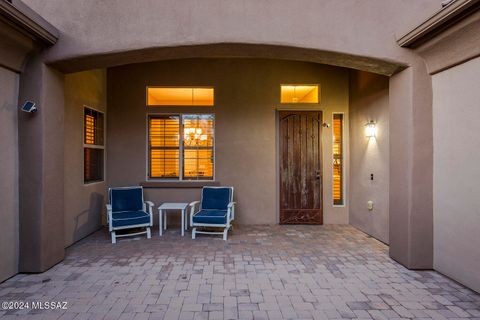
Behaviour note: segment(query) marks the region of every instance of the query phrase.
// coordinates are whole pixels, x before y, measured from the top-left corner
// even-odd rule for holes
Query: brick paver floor
[[[480,296],[434,271],[409,271],[388,257],[388,247],[350,226],[274,226],[237,227],[225,243],[220,237],[200,236],[194,241],[189,236],[181,237],[178,230],[172,228],[161,238],[155,233],[154,238],[122,239],[115,245],[111,244],[106,231],[100,231],[67,249],[65,260],[43,274],[18,275],[0,285],[0,301],[20,301],[24,302],[67,301],[67,309],[48,310],[30,309],[0,311],[0,317],[38,319],[398,319],[402,318],[447,319],[480,318]]]

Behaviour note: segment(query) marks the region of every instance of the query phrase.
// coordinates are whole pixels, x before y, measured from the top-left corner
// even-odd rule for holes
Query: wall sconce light
[[[367,138],[375,138],[377,132],[376,123],[372,120],[365,124],[365,133]]]

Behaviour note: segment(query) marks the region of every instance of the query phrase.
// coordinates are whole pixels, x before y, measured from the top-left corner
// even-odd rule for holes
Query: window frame
[[[102,178],[98,180],[85,181],[85,156],[82,157],[83,179],[83,185],[90,185],[105,182],[106,170],[106,151],[105,153],[106,145],[106,113],[96,108],[91,107],[87,105],[83,105],[82,110],[83,111],[82,118],[82,134],[83,150],[83,154],[85,154],[85,148],[94,149],[98,149],[103,150],[102,162]],[[85,143],[86,134],[85,117],[85,109],[89,109],[103,115],[103,145],[89,144]]]
[[[179,182],[183,183],[196,182],[212,182],[216,181],[216,129],[215,131],[216,123],[216,116],[214,112],[169,112],[165,113],[154,112],[152,113],[146,113],[146,118],[146,181],[153,182]],[[185,115],[209,115],[213,116],[213,137],[212,141],[213,175],[212,179],[184,179],[184,147],[183,116]],[[150,147],[149,143],[150,129],[150,125],[149,121],[151,117],[155,117],[158,116],[178,116],[180,121],[179,126],[179,178],[154,178],[150,177]]]
[[[346,125],[346,112],[332,112],[331,122],[332,126],[332,131],[331,129],[332,135],[332,150],[331,148],[332,156],[331,155],[332,163],[332,172],[331,170],[332,178],[332,197],[331,199],[333,207],[346,207],[346,174],[345,176],[346,168],[345,170],[346,164],[346,143],[345,139]],[[334,173],[334,169],[333,162],[334,158],[333,151],[333,147],[335,142],[334,135],[333,127],[334,123],[334,116],[341,113],[343,119],[342,124],[342,170],[341,172],[342,176],[342,184],[341,188],[342,192],[342,204],[335,204],[333,190],[334,178],[333,180]]]

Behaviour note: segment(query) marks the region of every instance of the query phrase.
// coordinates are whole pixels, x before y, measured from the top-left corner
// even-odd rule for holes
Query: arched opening
[[[91,69],[106,68],[129,64],[168,60],[195,58],[247,58],[270,59],[288,60],[310,62],[354,69],[389,76],[408,67],[405,63],[393,60],[361,56],[354,54],[308,48],[281,45],[237,43],[210,43],[212,44],[190,45],[167,47],[156,47],[116,52],[110,52],[84,56],[78,56],[60,60],[46,61],[53,67],[65,73],[77,72]]]
[[[344,135],[344,165],[342,173],[345,202],[343,206],[333,204],[334,180],[338,180],[338,171],[334,179],[333,130],[326,127],[322,139],[322,196],[329,209],[324,211],[324,223],[348,223],[350,214],[348,205],[355,203],[365,218],[354,220],[358,227],[389,243],[392,257],[409,266],[428,267],[429,233],[418,234],[418,239],[404,236],[411,230],[411,218],[403,210],[404,201],[395,210],[401,213],[394,217],[404,225],[400,228],[391,228],[392,211],[385,200],[409,199],[413,190],[391,180],[404,181],[406,173],[396,170],[406,163],[398,162],[403,156],[408,164],[416,157],[429,161],[419,153],[413,153],[412,145],[396,139],[392,150],[392,127],[396,138],[414,124],[412,104],[424,99],[422,95],[418,95],[405,104],[405,97],[412,95],[412,83],[425,84],[421,61],[413,72],[402,63],[335,52],[283,46],[241,44],[235,43],[148,49],[134,51],[100,54],[46,62],[32,60],[26,72],[43,72],[43,87],[35,87],[31,76],[24,84],[23,97],[37,92],[45,106],[64,118],[42,118],[45,123],[55,122],[59,136],[65,134],[65,142],[61,143],[65,156],[60,158],[55,154],[47,154],[65,167],[63,172],[55,172],[55,177],[64,184],[62,204],[58,201],[46,201],[55,211],[50,211],[52,219],[62,213],[64,222],[55,226],[64,237],[58,236],[58,255],[40,258],[58,262],[63,255],[63,248],[98,228],[101,203],[106,200],[106,187],[112,185],[141,184],[150,187],[147,192],[158,199],[176,201],[198,195],[200,185],[165,185],[165,181],[148,182],[148,122],[151,114],[174,114],[178,116],[219,112],[215,122],[216,144],[215,170],[223,173],[221,184],[239,184],[245,192],[236,195],[247,204],[237,220],[242,223],[275,223],[279,221],[280,192],[279,187],[278,114],[281,109],[305,111],[306,106],[282,106],[280,99],[280,85],[320,84],[320,103],[315,107],[322,112],[322,121],[332,124],[334,114],[344,114],[344,130],[350,133]],[[151,86],[212,86],[220,88],[218,103],[211,111],[200,111],[195,107],[173,107],[160,111],[146,105],[146,87]],[[86,108],[103,112],[106,120],[106,137],[103,151],[104,179],[85,186],[85,149],[91,147],[77,141],[84,135],[83,116]],[[365,146],[370,141],[362,133],[365,123],[371,120],[378,121],[382,149],[369,147],[351,148],[351,134],[354,130],[361,138],[356,141]],[[382,209],[383,215],[373,216],[366,205],[366,194],[348,198],[359,189],[352,188],[353,173],[372,191],[373,211]],[[350,161],[354,152],[365,163],[352,173]],[[388,123],[392,117],[392,107],[406,119],[406,123]],[[128,161],[118,161],[124,151],[139,158]],[[263,195],[251,188],[257,180],[262,182]],[[426,245],[422,250],[414,251],[411,243],[419,241]],[[385,112],[378,116],[369,109],[383,108]],[[355,106],[355,123],[350,115],[351,106]],[[380,175],[372,169],[381,163]],[[386,179],[380,179],[388,171],[394,173]],[[30,142],[25,141],[22,148],[27,150]],[[253,183],[242,177],[253,176]],[[376,201],[374,192],[384,200]],[[428,224],[428,207],[424,222]],[[250,161],[237,161],[247,156]],[[258,216],[257,211],[268,212]],[[380,216],[383,222],[375,222]],[[263,156],[256,159],[257,153]]]
[[[65,202],[84,193],[85,200],[66,210],[66,244],[70,244],[86,235],[88,231],[76,232],[78,213],[87,211],[88,196],[94,189],[98,192],[106,187],[141,183],[146,188],[146,194],[157,202],[186,199],[191,202],[198,197],[200,187],[206,183],[187,181],[185,171],[189,161],[181,148],[173,158],[153,158],[149,144],[150,118],[168,115],[183,116],[191,114],[211,114],[215,119],[215,147],[211,157],[214,174],[206,184],[234,185],[239,206],[236,222],[242,224],[273,224],[281,222],[282,199],[289,197],[294,199],[290,205],[310,210],[308,202],[318,197],[317,205],[322,212],[321,223],[348,224],[350,219],[355,226],[388,244],[388,152],[388,76],[404,68],[403,64],[345,54],[302,48],[266,45],[232,44],[211,44],[209,45],[167,48],[155,48],[133,52],[114,53],[62,61],[50,62],[53,66],[69,73],[65,77],[66,161],[65,180],[67,184]],[[317,169],[310,165],[305,155],[300,155],[298,171],[292,175],[289,188],[290,195],[282,194],[281,184],[282,170],[279,164],[286,155],[281,149],[281,134],[280,111],[295,112],[320,112],[320,124],[325,124],[321,130]],[[105,169],[108,173],[102,183],[85,187],[75,172],[82,169],[81,153],[84,147],[71,143],[83,128],[79,119],[84,106],[104,111],[106,120]],[[196,87],[212,87],[215,91],[215,102],[212,107],[178,105],[149,106],[146,99],[148,87]],[[285,103],[281,101],[280,85],[315,84],[319,87],[317,103]],[[170,177],[151,176],[152,163],[176,163]],[[376,121],[379,134],[374,140],[364,136],[364,124],[372,119]],[[341,134],[334,126],[334,117],[342,115]],[[375,216],[366,208],[365,198],[374,203]],[[91,225],[90,231],[98,227],[98,221],[90,221],[84,216],[84,224]],[[295,223],[312,223],[308,219],[292,218]],[[334,201],[334,189],[342,193],[342,198]],[[291,151],[300,154],[309,152],[308,147]],[[364,187],[366,177],[374,176],[369,185]],[[312,189],[317,178],[321,177],[318,189]],[[92,71],[79,71],[87,68],[98,68]],[[131,152],[123,155],[127,145]]]

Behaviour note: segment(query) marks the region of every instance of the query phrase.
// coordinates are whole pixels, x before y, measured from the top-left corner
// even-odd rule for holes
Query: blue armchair
[[[201,197],[201,201],[195,201],[189,204],[190,208],[190,225],[193,227],[192,232],[192,239],[195,239],[196,233],[207,234],[223,234],[223,240],[227,240],[228,230],[232,227],[231,223],[234,219],[235,202],[233,202],[233,187],[203,187]],[[223,232],[204,231],[206,230],[199,231],[196,227],[212,227],[223,228]]]
[[[140,186],[135,186],[133,187],[109,188],[109,204],[106,205],[107,209],[107,220],[112,239],[112,243],[116,243],[116,237],[122,237],[143,234],[147,233],[147,238],[151,238],[151,232],[150,228],[153,224],[152,211],[154,204],[149,201],[144,201],[143,192],[143,188]],[[133,228],[142,228],[145,227],[146,231],[119,235],[115,234],[117,230],[121,230]]]

